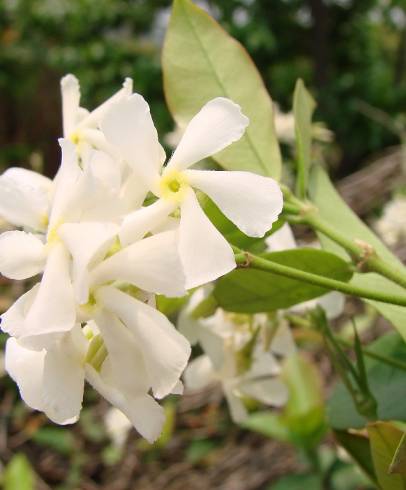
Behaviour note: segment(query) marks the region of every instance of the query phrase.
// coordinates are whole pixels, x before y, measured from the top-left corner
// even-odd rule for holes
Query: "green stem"
[[[401,306],[406,306],[406,295],[401,295],[372,290],[322,276],[279,264],[243,251],[233,246],[235,254],[235,259],[238,266],[245,267],[250,267],[256,269],[270,272],[279,275],[326,288],[326,289],[339,291],[353,296]]]
[[[368,248],[368,244],[364,247],[356,242],[348,238],[328,224],[316,214],[313,212],[303,214],[300,221],[325,235],[345,249],[350,255],[358,266],[362,266],[362,270],[369,272],[374,272],[379,274],[405,288],[406,288],[406,270],[402,267],[397,267],[385,261],[381,257],[377,256],[372,246]],[[306,207],[305,202],[301,206]]]

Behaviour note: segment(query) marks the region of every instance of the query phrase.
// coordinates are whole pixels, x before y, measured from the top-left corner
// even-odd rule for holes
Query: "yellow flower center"
[[[179,203],[184,199],[186,192],[189,187],[189,182],[185,174],[176,170],[165,172],[161,179],[159,185],[161,197]]]
[[[70,140],[73,144],[78,145],[80,142],[82,138],[79,132],[73,132],[69,137]]]

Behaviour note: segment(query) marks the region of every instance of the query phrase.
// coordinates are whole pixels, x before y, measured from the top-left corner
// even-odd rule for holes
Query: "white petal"
[[[234,269],[236,265],[233,252],[230,246],[224,238],[207,217],[201,208],[193,191],[190,189],[181,207],[180,233],[179,248],[186,277],[186,288],[189,289],[212,281]]]
[[[112,404],[121,410],[129,419],[137,431],[152,444],[159,436],[162,430],[165,418],[164,410],[152,397],[146,394],[141,394],[136,397],[127,397],[116,388],[103,379],[103,368],[100,375],[90,365],[86,365],[86,378],[93,387],[105,398]]]
[[[176,205],[168,201],[159,198],[156,202],[148,206],[140,208],[126,216],[123,221],[120,232],[120,240],[123,246],[127,245],[143,238],[145,235],[164,223],[168,219],[168,215],[175,209]]]
[[[190,170],[186,172],[191,185],[202,191],[210,197],[227,217],[242,231],[248,236],[261,237],[269,230],[277,219],[283,208],[283,195],[276,181],[268,177],[264,177],[250,172],[230,171],[208,171]]]
[[[191,349],[187,340],[180,334],[163,314],[147,305],[112,287],[101,287],[97,293],[97,299],[108,309],[117,315],[120,319],[131,331],[135,337],[137,343],[142,346],[144,358],[151,381],[153,393],[157,398],[161,398],[170,393],[177,383],[187,363]]]
[[[82,405],[84,386],[84,378],[83,359],[84,353],[83,349],[77,349],[73,342],[69,333],[47,351],[44,360],[43,383],[42,387],[44,406],[43,410],[51,420],[59,424],[71,423],[78,418]]]
[[[115,386],[122,392],[128,396],[132,395],[137,396],[148,392],[151,386],[151,384],[142,354],[143,346],[139,345],[129,329],[125,327],[121,321],[116,316],[109,312],[103,310],[97,315],[96,322],[105,343],[107,349]]]
[[[261,380],[246,380],[239,385],[239,390],[245,395],[261,402],[265,404],[277,407],[281,407],[287,402],[289,394],[288,390],[284,383],[278,379],[265,379]]]
[[[113,158],[103,151],[93,150],[89,153],[89,158],[87,164],[91,169],[91,173],[106,186],[110,187],[113,190],[119,190],[121,183],[121,170],[117,161],[113,160]]]
[[[270,252],[282,251],[283,250],[294,249],[297,247],[295,239],[291,228],[289,224],[285,223],[282,227],[272,234],[265,239],[265,242],[267,246],[267,250]]]
[[[25,332],[25,319],[38,292],[41,283],[37,283],[34,287],[18,298],[14,303],[1,317],[1,329],[10,335],[16,337],[21,337]]]
[[[89,222],[81,223],[69,223],[61,225],[58,229],[58,234],[68,249],[72,256],[73,260],[73,265],[72,276],[76,297],[79,304],[85,304],[88,300],[89,286],[89,269],[91,265],[98,262],[104,257],[116,238],[118,231],[118,226],[113,223]]]
[[[110,107],[101,124],[101,127],[106,137],[107,141],[118,148],[123,159],[132,167],[139,177],[149,184],[158,178],[161,163],[162,151],[161,147],[158,141],[158,135],[152,120],[149,107],[146,101],[138,94],[133,94],[132,96],[115,103]]]
[[[77,79],[73,74],[68,74],[61,79],[62,110],[63,120],[63,135],[68,138],[75,128],[77,123],[79,106],[80,104],[80,87]]]
[[[124,445],[132,425],[128,418],[122,411],[115,407],[111,407],[104,416],[104,420],[106,431],[113,443],[113,445],[119,449],[122,449]]]
[[[45,247],[41,240],[33,234],[20,231],[9,231],[0,235],[0,272],[5,276],[12,279],[26,279],[35,275],[42,271],[44,266],[46,255]]]
[[[95,109],[89,113],[88,117],[83,119],[80,124],[79,128],[86,127],[93,127],[100,126],[101,122],[106,114],[115,103],[123,99],[127,98],[131,95],[133,88],[133,82],[131,78],[127,77],[124,81],[121,89],[120,89],[108,99]]]
[[[176,395],[183,395],[184,391],[184,386],[182,382],[182,381],[179,380],[172,390],[171,393],[171,394]]]
[[[28,336],[69,331],[74,326],[76,315],[74,296],[69,271],[69,260],[68,253],[63,245],[58,243],[51,248],[44,273],[38,292],[25,320],[25,335]]]
[[[249,119],[242,114],[240,106],[228,99],[219,97],[212,100],[205,104],[201,110],[194,116],[187,126],[183,136],[168,165],[168,168],[176,168],[180,170],[189,167],[195,163],[222,150],[234,142],[240,139],[249,123]]]
[[[45,351],[32,351],[20,346],[18,341],[12,337],[7,340],[5,351],[5,369],[11,377],[17,384],[19,388],[21,397],[27,405],[36,410],[43,410],[42,388],[43,386],[43,371]]]
[[[188,390],[197,391],[201,390],[213,383],[217,380],[213,367],[209,357],[205,355],[202,355],[192,360],[187,367],[184,373],[184,378],[185,384]]]
[[[296,350],[295,342],[294,341],[291,330],[288,324],[284,323],[281,323],[278,328],[272,340],[271,347],[271,351],[276,354],[282,356],[287,356],[293,354]]]
[[[328,319],[332,320],[339,317],[343,313],[345,304],[345,296],[341,293],[334,291],[326,294],[317,299],[318,304],[325,310]]]
[[[182,296],[186,294],[184,276],[178,250],[178,241],[176,232],[168,231],[140,240],[118,252],[95,267],[91,275],[91,285],[98,285],[113,280],[128,282],[146,291],[167,296]]]
[[[44,230],[46,226],[46,220],[48,216],[49,202],[49,195],[52,184],[50,180],[32,171],[20,168],[11,168],[5,172],[0,177],[0,215],[7,221],[17,226],[22,226],[36,230]]]
[[[228,405],[230,410],[230,414],[232,418],[235,423],[240,423],[244,421],[248,416],[248,412],[243,402],[236,392],[236,381],[233,379],[228,381],[223,382],[223,388]]]

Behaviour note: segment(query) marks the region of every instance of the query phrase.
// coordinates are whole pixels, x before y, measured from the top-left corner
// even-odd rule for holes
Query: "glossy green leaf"
[[[297,164],[297,181],[296,190],[298,195],[302,198],[306,197],[308,182],[309,171],[311,163],[312,124],[312,118],[316,105],[315,101],[305,87],[303,82],[300,78],[296,84],[294,93],[293,108],[295,123],[296,156]]]
[[[4,472],[4,483],[3,481],[4,490],[34,490],[35,486],[35,474],[26,456],[22,453],[19,453],[14,456],[8,464]]]
[[[390,474],[390,466],[397,448],[404,433],[390,423],[384,422],[377,422],[372,424],[368,425],[368,432],[370,439],[372,457],[378,482],[382,490],[405,490],[406,486],[406,476],[398,474]]]
[[[376,477],[373,462],[371,456],[370,444],[368,438],[363,434],[338,430],[334,431],[334,435],[339,444],[347,451],[358,465],[371,480],[372,482],[376,483]]]
[[[213,157],[224,168],[230,170],[247,170],[279,179],[281,171],[281,156],[275,133],[272,101],[257,70],[245,49],[231,37],[205,12],[188,0],[175,0],[164,44],[162,61],[165,93],[169,108],[178,125],[183,128],[197,112],[210,100],[219,96],[229,98],[240,105],[244,114],[249,117],[250,123],[244,135],[240,140]]]
[[[221,307],[229,311],[245,313],[254,313],[286,308],[320,296],[329,291],[324,288],[293,279],[288,278],[269,272],[240,268],[218,280],[213,293]],[[352,274],[347,262],[331,253],[320,250],[302,248],[264,254],[262,256],[268,260],[304,271],[343,281],[347,281],[351,278]]]
[[[395,420],[406,421],[406,399],[404,395],[406,391],[406,374],[404,370],[389,365],[377,360],[365,357],[366,372],[370,390],[377,402],[377,411],[379,420]],[[365,426],[367,422],[365,418],[358,414],[351,397],[343,384],[338,383],[328,403],[328,417],[330,425],[336,429],[361,428]],[[383,356],[406,363],[406,344],[397,332],[391,332],[368,346],[369,350]]]
[[[384,259],[399,267],[404,267],[401,263],[387,248],[379,239],[358,217],[347,205],[335,189],[328,176],[322,168],[314,166],[311,173],[310,193],[313,200],[319,208],[320,216],[330,223],[334,223],[336,230],[341,232],[348,238],[362,240],[372,245],[378,254]],[[395,294],[404,294],[404,289],[383,277],[373,273],[355,274],[350,284],[362,287],[385,291]],[[406,308],[394,305],[367,300],[371,304],[386,318],[392,323],[406,341]],[[340,247],[329,239],[320,234],[319,237],[323,247],[327,250],[337,253],[344,258],[348,257],[347,253]]]
[[[296,443],[304,446],[311,447],[317,444],[324,433],[326,428],[325,419],[325,414],[322,383],[319,372],[315,365],[308,359],[298,354],[287,357],[283,365],[281,377],[288,387],[289,397],[283,413],[284,420],[289,429],[292,438]]]
[[[404,433],[401,439],[397,448],[390,466],[389,471],[392,474],[398,473],[406,476],[406,434]]]

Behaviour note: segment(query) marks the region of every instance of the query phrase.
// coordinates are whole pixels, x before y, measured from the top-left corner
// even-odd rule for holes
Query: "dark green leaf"
[[[271,485],[268,489],[271,490],[320,490],[323,488],[322,481],[320,475],[307,473],[309,474],[298,474],[285,476],[279,479],[276,484]]]
[[[302,198],[306,197],[308,182],[308,178],[311,161],[312,124],[312,116],[316,105],[314,100],[305,87],[303,82],[300,78],[296,84],[294,94],[293,109],[295,120],[295,128],[297,168],[297,194]]]
[[[43,427],[38,430],[33,436],[32,438],[38,445],[45,446],[63,454],[71,454],[74,450],[74,437],[72,433],[68,430],[63,428],[53,427]]]
[[[404,395],[406,391],[406,376],[404,370],[389,365],[377,360],[365,357],[365,364],[369,387],[377,403],[378,419],[383,420],[406,420],[406,399]],[[336,429],[361,428],[365,426],[367,422],[365,418],[358,414],[351,397],[343,384],[339,383],[336,387],[328,403],[328,416],[330,425]],[[406,362],[406,344],[398,333],[391,332],[368,346],[369,350],[384,356]]]
[[[293,279],[288,278],[269,272],[241,268],[234,271],[217,281],[213,292],[220,306],[229,311],[245,313],[254,313],[286,308],[323,295],[329,291],[324,288]],[[279,252],[268,253],[261,256],[268,260],[304,271],[347,282],[351,277],[352,273],[347,263],[333,254],[321,250],[301,248]]]
[[[365,435],[352,432],[342,431],[334,431],[335,438],[338,442],[351,456],[359,466],[371,480],[372,482],[376,483],[376,477],[373,462],[371,457],[371,453],[369,441]]]
[[[244,114],[249,117],[250,123],[244,135],[240,140],[213,157],[223,167],[230,170],[246,170],[279,179],[281,171],[281,156],[275,133],[272,102],[257,70],[245,49],[225,32],[208,14],[188,0],[175,0],[163,50],[164,89],[169,108],[177,123],[183,128],[208,100],[221,96],[229,98],[240,105]]]

